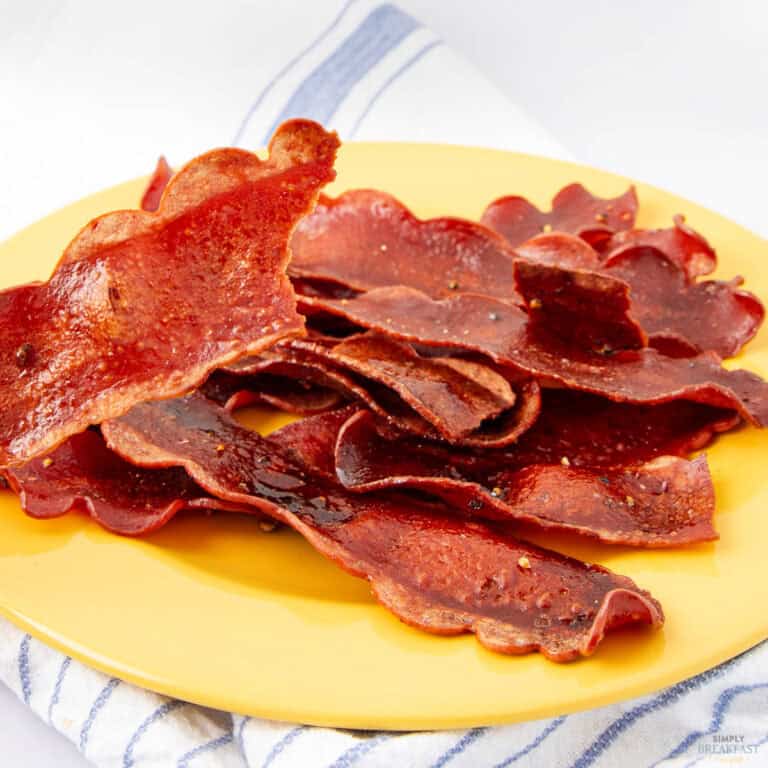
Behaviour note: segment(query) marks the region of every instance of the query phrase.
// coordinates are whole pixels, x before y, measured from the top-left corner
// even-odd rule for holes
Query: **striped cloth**
[[[564,151],[418,21],[393,5],[356,0],[345,3],[315,1],[311,3],[238,6],[237,29],[229,16],[194,15],[191,5],[131,3],[136,19],[125,18],[121,36],[133,45],[144,38],[143,53],[157,63],[169,49],[175,57],[193,57],[200,39],[225,41],[219,57],[207,57],[211,82],[227,83],[229,101],[211,109],[218,96],[188,77],[162,71],[179,104],[155,125],[150,112],[136,115],[113,162],[92,164],[106,177],[90,176],[88,162],[77,177],[66,175],[68,156],[35,168],[22,151],[4,158],[6,176],[20,181],[0,196],[0,234],[8,234],[12,223],[35,218],[45,212],[30,205],[23,209],[25,183],[31,191],[45,182],[48,196],[34,195],[35,205],[53,207],[57,194],[71,196],[79,183],[90,185],[86,192],[133,173],[160,149],[170,148],[173,161],[211,144],[263,145],[277,124],[292,116],[309,116],[337,129],[344,138],[441,141],[512,148],[535,153],[564,155]],[[206,767],[215,768],[285,768],[289,766],[352,768],[402,766],[410,768],[540,766],[579,768],[721,765],[728,761],[743,765],[768,765],[768,642],[703,674],[650,696],[587,712],[510,726],[430,733],[354,732],[267,721],[212,710],[151,693],[86,667],[0,620],[0,678],[41,718],[72,741],[95,765],[125,768]],[[31,105],[27,119],[35,119],[35,68],[52,73],[61,56],[54,27],[17,86]],[[262,49],[252,54],[258,77],[244,77],[249,70],[226,55],[226,42],[245,29],[257,29],[269,20],[268,38],[257,38]],[[154,28],[183,14],[188,26],[198,24],[198,37],[188,28],[161,47],[141,22],[151,10]],[[98,155],[101,137],[87,131],[99,115],[86,105],[70,116],[72,132],[88,135],[90,151],[102,158],[115,157],[114,147]],[[98,12],[71,4],[65,22],[70,28],[98,24]],[[141,90],[123,97],[129,103],[143,103]],[[34,131],[34,122],[22,125],[17,139],[25,146],[22,132]],[[12,39],[2,55],[16,57]],[[132,165],[123,173],[121,159]],[[94,45],[100,39],[92,25]],[[230,88],[228,77],[240,77]]]

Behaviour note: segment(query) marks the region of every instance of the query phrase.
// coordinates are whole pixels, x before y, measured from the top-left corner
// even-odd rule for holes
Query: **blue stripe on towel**
[[[390,734],[380,734],[362,740],[345,751],[329,768],[348,768],[383,742],[392,738]]]
[[[564,723],[567,718],[564,715],[551,721],[539,735],[531,742],[523,748],[496,765],[495,768],[505,768],[533,751]]]
[[[315,49],[336,28],[348,11],[359,0],[348,0],[342,9],[325,30],[285,65],[269,82],[259,95],[246,114],[232,142],[233,145],[237,145],[243,136],[250,120],[277,83],[307,55]]]
[[[53,711],[59,700],[64,678],[72,660],[68,655],[62,662],[55,682],[54,687],[47,711],[47,719],[50,725],[52,723]]]
[[[308,117],[326,125],[351,89],[356,84],[390,51],[402,42],[409,34],[420,26],[414,18],[389,4],[376,7],[343,43],[311,72],[299,86],[264,136],[263,143],[267,142],[278,126],[286,120],[295,117]]]
[[[246,752],[244,741],[244,730],[248,722],[252,719],[251,716],[245,716],[239,724],[237,731],[237,742],[247,768],[250,768],[250,764]]]
[[[307,730],[307,726],[302,725],[293,729],[284,735],[272,748],[268,754],[261,768],[268,768],[283,750],[287,747],[303,732]]]
[[[166,715],[184,705],[185,702],[177,700],[171,700],[166,702],[155,710],[147,717],[141,723],[128,741],[123,757],[123,768],[131,768],[134,764],[134,751],[137,744],[150,726],[165,717]]]
[[[350,138],[354,137],[361,124],[371,111],[379,99],[390,86],[415,64],[434,48],[443,44],[441,40],[436,40],[427,44],[418,51],[410,58],[381,85],[373,95],[363,111],[357,119],[349,134]]]
[[[747,655],[743,654],[721,665],[673,686],[654,698],[628,711],[608,726],[594,742],[582,754],[573,764],[571,768],[586,768],[594,763],[611,745],[623,732],[640,719],[673,703],[686,694],[699,688],[703,685],[720,676]]]
[[[484,733],[488,729],[484,728],[475,728],[466,732],[456,744],[447,751],[442,754],[432,766],[432,768],[441,768],[457,756],[462,753]]]
[[[80,733],[79,746],[80,751],[85,754],[91,730],[94,723],[99,713],[108,701],[114,690],[120,684],[120,680],[112,677],[101,691],[94,702],[90,710],[87,718],[83,725]]]
[[[188,768],[189,762],[197,758],[202,754],[206,754],[215,750],[233,741],[233,736],[230,731],[229,733],[198,746],[188,752],[180,758],[177,764],[177,768]]]
[[[22,695],[25,704],[29,704],[31,696],[31,679],[29,659],[29,649],[31,637],[29,634],[25,634],[22,639],[19,649],[18,658],[18,669]]]

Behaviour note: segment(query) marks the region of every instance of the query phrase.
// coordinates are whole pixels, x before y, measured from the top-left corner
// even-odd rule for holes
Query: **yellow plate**
[[[768,485],[765,481],[768,435],[748,428],[720,441],[709,453],[717,490],[719,542],[675,551],[639,551],[591,544],[573,537],[548,537],[547,544],[589,561],[597,561],[632,577],[662,600],[668,619],[662,632],[622,632],[610,637],[592,658],[563,666],[537,656],[505,657],[483,650],[471,636],[440,639],[407,627],[373,602],[365,583],[341,572],[290,531],[264,535],[251,520],[226,515],[182,519],[138,542],[110,535],[78,514],[45,523],[26,518],[12,495],[0,492],[0,611],[35,635],[95,667],[160,692],[218,708],[270,718],[356,728],[425,729],[500,723],[564,713],[650,692],[710,667],[768,637],[768,555]],[[523,193],[542,205],[565,183],[578,179],[598,194],[614,195],[625,190],[628,180],[582,166],[489,150],[430,145],[354,144],[343,147],[334,192],[357,186],[377,187],[398,195],[422,217],[449,214],[477,217],[487,202],[505,193]],[[144,182],[137,180],[88,198],[46,218],[0,247],[0,286],[45,277],[67,240],[91,217],[107,210],[136,205]],[[717,215],[658,189],[639,184],[642,226],[666,226],[678,211],[710,238],[720,254],[723,275],[746,274],[749,287],[768,299],[767,243]],[[768,333],[764,330],[738,364],[768,375]],[[266,430],[281,418],[251,415],[251,420]]]

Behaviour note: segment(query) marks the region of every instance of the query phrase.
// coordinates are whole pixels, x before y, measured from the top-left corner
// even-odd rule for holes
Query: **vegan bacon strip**
[[[626,349],[637,349],[647,346],[647,337],[643,329],[630,314],[631,307],[628,285],[621,280],[588,270],[567,269],[554,265],[518,261],[515,268],[518,290],[525,301],[529,312],[528,325],[534,332],[539,327],[576,347],[603,353]]]
[[[500,235],[471,221],[455,218],[419,219],[403,204],[388,194],[373,190],[351,190],[334,199],[323,197],[313,213],[300,222],[291,240],[292,259],[288,271],[293,278],[330,281],[356,291],[396,285],[407,285],[423,291],[434,298],[444,298],[460,291],[477,292],[504,298],[515,297],[513,267],[514,253]]]
[[[630,249],[638,247],[653,247],[660,251],[670,260],[680,267],[688,278],[692,280],[699,276],[708,274],[715,270],[717,263],[715,251],[702,235],[690,228],[682,215],[675,215],[673,219],[673,227],[664,229],[634,229],[616,232],[606,244],[603,256],[604,261],[609,262]]]
[[[516,397],[515,392],[506,380],[486,366],[477,365],[465,370],[438,359],[421,358],[408,344],[380,336],[364,334],[343,341],[331,349],[331,357],[345,367],[363,376],[377,381],[395,392],[420,415],[436,427],[446,440],[454,442],[478,429],[486,419],[491,419],[514,405]]]
[[[147,211],[155,211],[158,209],[162,195],[171,179],[173,172],[164,156],[160,156],[155,169],[142,197],[140,205],[141,209]]]
[[[534,381],[510,381],[484,363],[449,357],[421,357],[409,344],[373,334],[363,334],[340,340],[309,338],[281,342],[258,358],[244,359],[214,374],[202,388],[204,393],[230,410],[255,400],[272,398],[272,391],[264,378],[266,372],[297,378],[293,383],[288,378],[277,379],[289,394],[303,384],[307,397],[294,399],[286,410],[308,412],[307,403],[317,412],[327,410],[327,404],[332,404],[331,392],[335,391],[346,398],[362,402],[389,424],[391,430],[406,432],[433,439],[443,439],[458,445],[499,446],[511,443],[535,421],[539,408],[539,388]]]
[[[312,208],[321,187],[334,177],[333,164],[339,139],[313,122],[297,120],[284,124],[273,137],[267,162],[239,149],[215,150],[194,160],[172,178],[157,212],[119,211],[92,220],[69,245],[49,281],[13,288],[0,293],[0,466],[17,466],[52,448],[89,426],[126,412],[134,403],[175,396],[198,385],[213,369],[246,354],[255,354],[281,338],[303,332],[303,318],[296,312],[295,297],[286,274],[288,238],[299,218]]]
[[[105,528],[115,533],[133,536],[146,534],[163,526],[180,511],[186,509],[200,509],[254,513],[252,506],[225,501],[212,497],[195,484],[185,472],[179,468],[145,469],[132,465],[109,450],[98,432],[89,430],[70,438],[44,459],[35,459],[22,467],[6,471],[6,476],[13,491],[19,495],[21,506],[32,518],[47,519],[59,517],[74,509],[84,511]]]
[[[716,355],[707,353],[688,359],[670,358],[649,347],[605,356],[588,352],[549,336],[535,332],[529,325],[526,313],[514,306],[486,296],[467,294],[436,302],[418,290],[404,287],[374,289],[349,300],[301,298],[306,310],[336,315],[357,326],[418,344],[483,354],[498,364],[541,379],[545,383],[598,394],[618,402],[657,404],[684,399],[736,411],[758,427],[768,423],[768,383],[747,370],[725,370]]]
[[[336,473],[346,487],[359,491],[408,488],[439,496],[462,515],[494,520],[531,523],[542,528],[569,531],[592,536],[604,542],[646,547],[667,547],[715,539],[717,535],[713,526],[714,492],[706,460],[703,456],[692,461],[668,456],[635,467],[607,468],[580,468],[560,463],[548,465],[533,464],[520,468],[508,469],[501,455],[495,462],[489,454],[464,471],[457,463],[444,461],[402,441],[390,442],[378,436],[370,412],[358,411],[342,426],[338,434],[335,457]]]
[[[621,196],[610,199],[602,199],[594,196],[579,184],[572,184],[563,188],[553,199],[551,211],[547,212],[540,211],[523,197],[515,196],[502,197],[491,203],[482,215],[481,222],[486,226],[502,234],[514,248],[542,232],[554,231],[570,233],[579,236],[597,248],[606,243],[614,233],[633,228],[639,202],[633,185]]]
[[[265,404],[286,412],[305,415],[323,412],[338,407],[342,402],[343,398],[341,394],[333,389],[291,377],[266,374],[243,376],[220,370],[215,372],[201,387],[200,391],[209,398],[222,405],[230,412],[253,404]]]
[[[102,425],[109,446],[134,463],[149,467],[183,467],[197,483],[218,497],[232,502],[249,504],[300,532],[318,551],[354,575],[367,579],[377,599],[404,622],[432,633],[447,635],[473,632],[484,646],[503,653],[525,653],[537,649],[554,661],[566,661],[592,653],[608,630],[628,624],[662,625],[663,614],[657,601],[627,578],[505,536],[481,524],[452,518],[442,507],[396,496],[354,495],[301,461],[305,440],[300,440],[294,452],[279,439],[265,439],[235,423],[222,409],[198,394],[179,399],[137,406],[121,418]],[[320,430],[312,434],[313,451],[332,449]]]
[[[711,350],[723,357],[734,355],[756,332],[764,318],[763,306],[753,295],[738,289],[741,281],[696,283],[695,277],[714,268],[715,254],[705,240],[676,217],[672,230],[627,230],[634,221],[634,192],[607,202],[594,197],[576,184],[556,196],[556,213],[527,215],[510,229],[509,208],[536,211],[521,198],[509,198],[491,206],[483,222],[509,238],[509,243],[483,226],[456,218],[418,219],[401,203],[385,193],[368,190],[352,190],[335,199],[325,198],[312,214],[301,221],[292,239],[293,258],[289,270],[298,293],[323,298],[350,298],[371,289],[401,285],[419,289],[434,299],[450,298],[458,293],[477,293],[520,304],[520,261],[573,273],[572,283],[586,280],[614,282],[614,291],[605,290],[601,301],[591,303],[579,316],[579,325],[600,326],[606,318],[600,313],[616,302],[630,302],[636,346],[651,345],[673,356],[688,356]],[[619,349],[634,346],[623,339],[606,341],[606,346]],[[559,298],[551,291],[539,298],[548,305]],[[605,253],[599,253],[588,243],[598,241],[605,241]],[[574,300],[572,289],[561,296],[566,300]],[[518,239],[523,230],[531,236],[522,242]],[[564,230],[541,233],[542,227]],[[563,276],[555,287],[563,292]],[[580,335],[574,325],[570,335]]]
[[[378,477],[402,472],[393,465],[384,468],[391,455],[401,468],[407,466],[406,456],[416,453],[420,465],[433,474],[443,475],[456,469],[460,474],[490,477],[501,471],[513,471],[532,465],[552,464],[590,469],[618,469],[641,465],[663,456],[684,456],[708,446],[716,436],[739,425],[742,420],[733,412],[683,400],[652,406],[616,403],[591,394],[562,389],[544,389],[541,394],[541,411],[535,423],[513,445],[494,450],[463,449],[407,437],[392,440],[389,434],[376,428],[387,441],[381,444],[386,450],[371,454],[383,469],[377,472]],[[355,406],[351,406],[347,418],[355,413]]]
[[[714,351],[724,358],[734,355],[755,335],[763,321],[765,312],[762,303],[753,294],[740,289],[741,277],[730,281],[697,281],[686,272],[682,251],[668,230],[650,230],[647,244],[642,244],[641,231],[635,232],[637,243],[616,248],[603,259],[585,242],[571,234],[555,233],[535,238],[519,247],[516,252],[526,260],[516,262],[517,287],[529,304],[534,295],[546,313],[578,300],[578,291],[564,284],[570,275],[571,283],[604,281],[614,288],[605,290],[603,301],[586,304],[569,313],[567,326],[572,336],[579,336],[584,325],[595,327],[612,320],[608,310],[617,307],[616,319],[620,318],[619,298],[626,303],[634,324],[650,337],[650,345],[674,356],[691,356],[703,351]],[[699,256],[684,251],[693,266]],[[629,347],[625,339],[620,339],[614,348]],[[664,243],[672,243],[667,254],[659,248]],[[679,237],[692,238],[699,236],[692,233]],[[528,287],[520,283],[527,277]]]
[[[690,282],[682,268],[656,247],[637,246],[614,253],[606,262],[602,271],[606,274],[624,281],[631,289],[633,314],[651,338],[651,343],[657,348],[690,355],[711,349],[722,357],[730,357],[738,353],[745,344],[754,337],[763,322],[765,311],[762,302],[751,293],[740,289],[742,278],[736,278],[729,282],[711,281]]]

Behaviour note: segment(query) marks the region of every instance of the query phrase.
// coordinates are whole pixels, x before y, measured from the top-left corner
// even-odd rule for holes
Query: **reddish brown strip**
[[[332,389],[346,398],[364,403],[381,418],[389,432],[407,433],[467,446],[501,446],[511,444],[535,421],[539,408],[539,388],[534,381],[510,381],[483,363],[457,358],[419,356],[409,344],[365,333],[342,340],[314,336],[280,343],[259,358],[246,358],[212,376],[202,390],[218,403],[227,403],[228,410],[247,403],[254,398],[243,392],[229,403],[229,398],[241,390],[250,390],[258,400],[264,371],[296,379],[292,385],[285,378],[287,392],[292,392],[296,386],[311,386],[318,396],[317,412],[328,409],[323,401]],[[300,401],[285,410],[309,412]]]
[[[658,602],[627,578],[498,534],[480,523],[451,519],[444,508],[395,496],[353,495],[310,467],[296,463],[298,454],[282,448],[278,440],[265,439],[235,423],[224,411],[197,394],[172,401],[138,406],[119,420],[109,422],[103,426],[109,445],[136,464],[154,467],[182,466],[204,488],[218,497],[238,503],[248,503],[296,529],[320,552],[354,575],[368,579],[377,599],[405,622],[432,633],[447,635],[473,632],[484,646],[503,653],[524,653],[537,649],[554,661],[567,661],[593,652],[608,630],[628,624],[661,625],[664,617]],[[219,443],[229,447],[224,451],[216,450]]]
[[[616,403],[591,394],[560,389],[547,389],[542,392],[541,412],[534,425],[513,445],[501,450],[467,450],[402,437],[400,447],[393,446],[391,452],[395,460],[416,451],[420,461],[431,473],[442,474],[446,467],[455,467],[463,474],[490,475],[500,467],[512,471],[534,464],[549,464],[588,468],[618,468],[641,465],[662,456],[685,456],[710,444],[715,436],[738,426],[742,420],[734,413],[683,400],[652,406]],[[402,471],[393,466],[379,474],[398,474]],[[378,454],[377,462],[384,462],[384,452]],[[388,439],[389,433],[381,432]]]
[[[507,198],[489,207],[485,222],[510,239],[506,247],[484,227],[458,219],[420,220],[395,198],[372,190],[354,190],[336,199],[325,198],[313,214],[301,222],[292,240],[293,258],[290,269],[297,292],[308,297],[345,299],[375,288],[403,285],[417,289],[438,300],[462,293],[477,293],[519,304],[513,257],[551,268],[529,278],[539,283],[537,300],[546,301],[543,315],[555,322],[553,307],[562,315],[557,331],[567,331],[570,339],[592,338],[596,348],[625,349],[650,345],[671,356],[691,356],[703,351],[714,351],[722,357],[734,355],[756,332],[763,320],[763,307],[755,297],[737,289],[737,283],[692,283],[692,278],[714,268],[715,256],[710,246],[677,216],[672,230],[626,230],[634,221],[636,202],[633,190],[614,200],[600,200],[574,184],[557,195],[552,213],[540,213],[522,198]],[[642,254],[652,247],[660,249],[667,256],[665,273]],[[631,287],[632,319],[622,310]],[[607,242],[604,257],[586,241],[598,247]],[[579,283],[589,280],[594,284],[579,292]],[[565,231],[540,234],[540,230],[554,227]],[[520,243],[522,230],[534,236]],[[571,303],[571,310],[563,314],[564,305]],[[516,273],[520,290],[520,261]],[[564,286],[571,271],[571,287]]]
[[[134,403],[174,396],[197,386],[211,370],[244,355],[260,351],[282,337],[302,333],[303,320],[295,308],[295,297],[285,273],[288,240],[296,221],[312,207],[320,188],[332,178],[338,139],[310,121],[291,121],[279,129],[271,142],[268,162],[240,149],[217,150],[195,159],[172,178],[158,212],[118,211],[94,220],[71,242],[48,283],[26,285],[0,293],[0,466],[18,465],[58,445],[69,436],[128,410]]]
[[[560,190],[553,200],[551,212],[541,212],[524,198],[516,196],[503,197],[490,204],[482,215],[481,223],[502,234],[514,248],[542,232],[553,231],[570,233],[581,237],[598,249],[616,232],[631,229],[634,224],[638,205],[637,197],[634,187],[630,186],[626,193],[616,198],[604,199],[595,197],[580,184],[572,184]]]
[[[560,463],[552,465],[535,464],[512,470],[501,455],[480,457],[474,466],[463,469],[458,462],[447,462],[402,441],[390,442],[378,436],[371,413],[360,410],[340,428],[336,445],[335,461],[337,476],[346,487],[358,491],[387,490],[407,488],[429,493],[444,500],[461,515],[494,520],[532,523],[538,527],[573,532],[594,537],[604,542],[645,547],[670,547],[718,538],[711,521],[714,511],[714,492],[706,460],[703,456],[691,462],[670,455],[639,466],[610,469],[579,468]]]
[[[563,305],[578,301],[578,291],[565,287],[566,277],[570,274],[574,282],[588,279],[582,269],[598,274],[592,280],[615,280],[613,291],[605,285],[605,299],[591,302],[587,291],[583,312],[569,312],[563,318],[562,329],[570,329],[572,338],[578,338],[585,324],[598,333],[602,322],[608,322],[606,333],[617,330],[613,324],[621,318],[622,293],[629,288],[631,314],[649,338],[650,345],[671,356],[691,356],[703,351],[714,351],[722,357],[733,356],[755,335],[764,318],[764,306],[753,294],[739,289],[742,280],[695,282],[695,276],[714,267],[714,253],[700,236],[684,227],[681,220],[674,230],[637,230],[616,235],[603,263],[595,250],[577,236],[560,233],[538,236],[516,248],[517,254],[532,263],[525,268],[534,274],[528,281],[543,283],[538,289],[546,314],[548,305],[562,311]],[[533,290],[520,283],[522,262],[517,262],[518,289],[529,301]],[[612,307],[618,310],[617,318],[606,317]],[[559,277],[545,280],[541,275],[559,275]],[[624,341],[620,338],[613,348],[621,348]]]
[[[251,405],[264,404],[286,412],[304,415],[324,412],[338,407],[344,399],[340,393],[332,389],[304,380],[268,374],[254,375],[237,375],[222,370],[214,372],[208,380],[200,387],[200,391],[207,397],[222,405],[230,412]]]
[[[516,246],[515,251],[516,256],[533,263],[550,265],[565,268],[593,270],[599,270],[602,265],[602,260],[600,254],[581,238],[559,232],[538,235]]]
[[[650,406],[614,402],[587,393],[557,389],[543,391],[541,412],[534,426],[494,461],[501,462],[509,469],[538,463],[557,464],[565,463],[577,467],[624,467],[642,464],[664,455],[683,456],[707,446],[716,435],[737,427],[742,421],[734,412],[683,400]]]
[[[637,247],[650,247],[657,248],[671,261],[680,267],[690,281],[699,276],[708,274],[715,270],[717,261],[715,252],[705,238],[686,225],[683,215],[678,215],[673,218],[674,224],[673,228],[652,230],[644,229],[617,232],[605,246],[604,261],[609,264],[611,260],[620,256],[628,250]]]
[[[76,509],[85,512],[105,528],[115,533],[133,536],[145,534],[163,526],[180,511],[187,509],[201,509],[238,512],[254,514],[254,507],[213,498],[195,484],[185,472],[179,468],[153,469],[139,468],[125,461],[107,448],[101,435],[94,431],[86,431],[70,438],[45,459],[34,459],[23,467],[9,470],[6,474],[13,490],[19,495],[22,508],[31,517],[45,519],[58,517]]]
[[[494,418],[514,405],[516,397],[512,388],[505,379],[486,366],[468,363],[469,369],[443,362],[438,358],[421,358],[408,344],[377,335],[366,334],[346,339],[331,350],[331,357],[342,366],[391,389],[422,417],[437,429],[444,439],[454,443],[481,427],[484,421]]]
[[[586,270],[564,268],[554,265],[521,261],[515,264],[517,289],[524,299],[529,312],[529,327],[535,332],[537,328],[542,328],[575,347],[604,353],[625,349],[637,349],[647,346],[647,337],[643,329],[630,314],[631,305],[628,284],[620,279]]]
[[[140,205],[141,209],[147,211],[156,211],[159,207],[162,196],[173,174],[172,170],[164,156],[160,156],[152,176],[142,197]]]
[[[756,375],[745,370],[725,370],[716,355],[707,353],[688,359],[671,358],[648,348],[609,355],[590,354],[530,330],[525,313],[513,306],[485,296],[466,294],[437,302],[419,291],[403,287],[377,289],[348,300],[302,299],[302,304],[313,310],[334,314],[358,326],[422,345],[482,353],[496,362],[555,385],[598,394],[618,402],[656,404],[684,399],[737,411],[758,427],[768,423],[768,384]]]
[[[515,297],[512,263],[514,254],[501,236],[476,223],[458,218],[418,219],[400,202],[386,193],[370,190],[352,190],[335,199],[324,197],[313,213],[301,221],[291,241],[292,257],[289,272],[294,278],[332,281],[352,290],[367,290],[382,286],[406,285],[418,288],[434,298],[441,298],[461,292],[477,292],[504,298]]]
[[[741,277],[729,282],[713,281],[691,282],[678,265],[655,247],[635,246],[623,249],[612,256],[603,269],[606,274],[624,280],[631,288],[632,312],[649,336],[654,346],[668,352],[673,346],[680,350],[679,354],[693,354],[710,349],[723,357],[733,356],[757,333],[764,319],[765,311],[761,302],[752,294],[739,288],[742,282]]]

